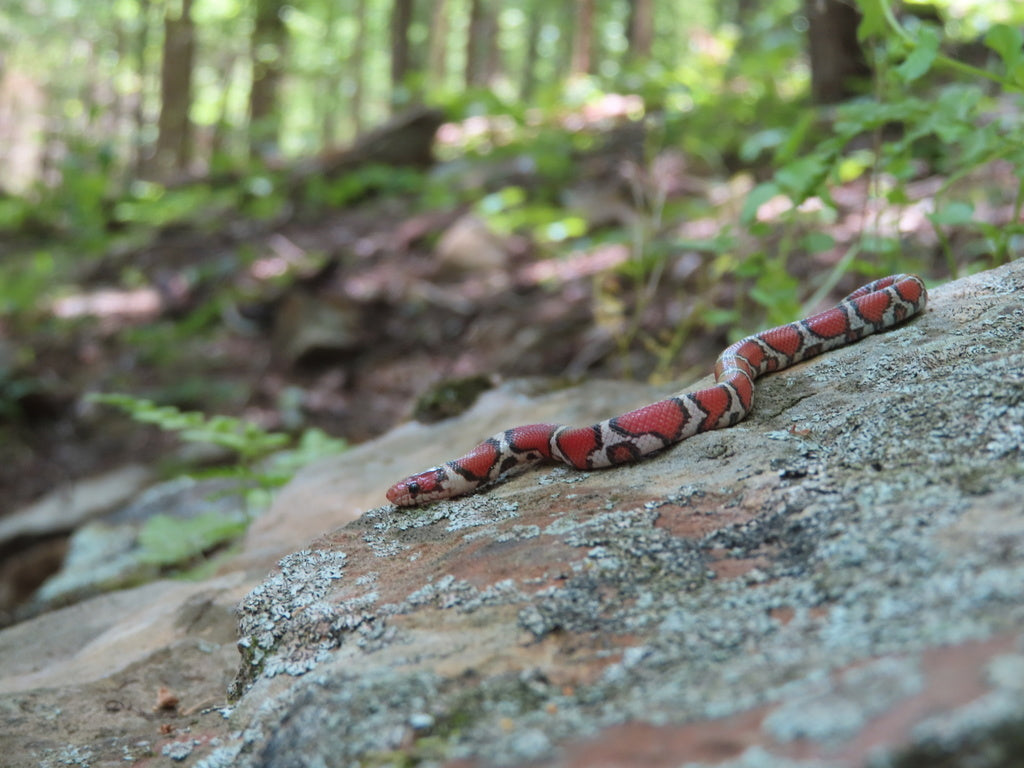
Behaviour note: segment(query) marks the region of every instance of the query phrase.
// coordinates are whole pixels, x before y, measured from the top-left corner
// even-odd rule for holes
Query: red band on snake
[[[924,310],[928,295],[923,281],[914,275],[895,275],[875,281],[856,290],[831,309],[808,318],[751,335],[728,347],[718,358],[715,368],[716,385],[695,392],[682,393],[590,426],[576,427],[548,424],[535,424],[511,428],[486,440],[464,456],[404,479],[387,490],[387,498],[397,506],[412,506],[471,493],[500,477],[544,461],[559,461],[585,471],[631,462],[699,433],[735,425],[751,410],[755,379],[762,374],[781,370],[817,355],[857,341],[870,334],[891,327]]]

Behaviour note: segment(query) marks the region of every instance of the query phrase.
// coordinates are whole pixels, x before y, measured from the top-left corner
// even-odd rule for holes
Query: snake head
[[[402,507],[414,506],[445,498],[452,495],[445,485],[449,475],[444,467],[434,467],[407,478],[393,485],[386,493],[387,499],[397,506]]]

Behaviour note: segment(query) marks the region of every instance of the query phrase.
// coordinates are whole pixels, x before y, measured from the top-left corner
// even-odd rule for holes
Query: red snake
[[[402,480],[387,490],[387,498],[397,506],[413,506],[469,493],[509,473],[543,461],[559,461],[584,471],[632,462],[696,434],[736,424],[750,412],[755,379],[764,373],[781,370],[811,357],[857,341],[874,332],[894,326],[923,310],[928,299],[925,284],[917,276],[900,274],[876,280],[851,293],[835,307],[811,317],[754,334],[734,343],[719,356],[715,368],[716,385],[691,393],[682,393],[590,426],[578,427],[548,424],[536,424],[514,427],[487,439],[464,456]]]

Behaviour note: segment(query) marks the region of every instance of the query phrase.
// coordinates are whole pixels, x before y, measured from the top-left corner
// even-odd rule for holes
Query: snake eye
[[[421,492],[421,488],[418,482],[413,481],[408,484],[407,489],[410,494],[414,497],[418,496]]]

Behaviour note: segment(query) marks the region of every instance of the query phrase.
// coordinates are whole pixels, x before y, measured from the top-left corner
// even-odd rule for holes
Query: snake
[[[871,334],[897,325],[926,308],[927,288],[917,275],[899,274],[877,279],[853,291],[832,309],[742,338],[721,352],[715,364],[715,385],[697,391],[677,393],[665,399],[588,426],[577,427],[555,424],[533,424],[514,427],[492,436],[461,457],[403,479],[386,490],[387,499],[398,507],[410,507],[472,493],[498,480],[542,462],[561,462],[579,470],[591,470],[631,463],[694,435],[734,425],[747,416],[753,406],[754,380],[763,374],[779,371],[820,354],[855,342]]]

